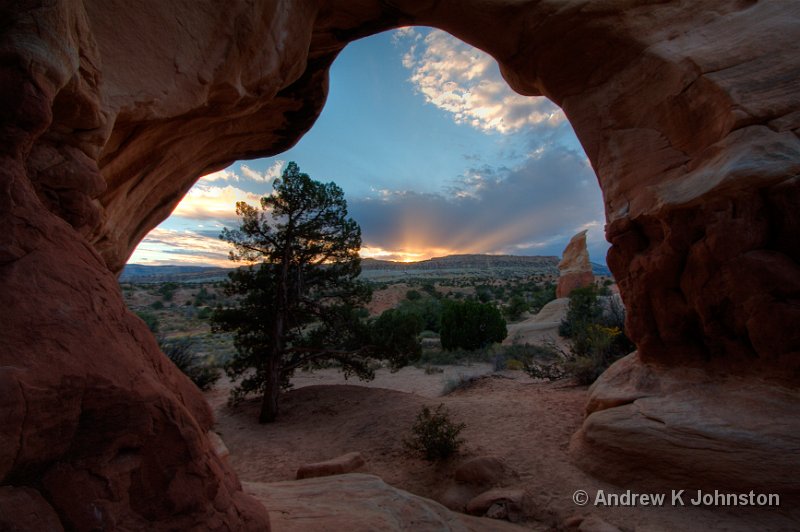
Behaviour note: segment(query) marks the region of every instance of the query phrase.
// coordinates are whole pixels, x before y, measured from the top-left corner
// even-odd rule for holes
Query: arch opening
[[[362,257],[408,262],[456,254],[494,254],[559,256],[573,234],[589,229],[590,256],[602,264],[608,247],[603,232],[603,203],[595,176],[581,146],[562,111],[544,97],[524,97],[513,92],[502,77],[496,62],[489,56],[439,29],[407,27],[349,43],[333,64],[327,102],[314,126],[290,150],[270,158],[239,162],[199,179],[169,218],[145,238],[127,262],[141,264],[211,263],[228,267],[226,247],[216,239],[222,227],[236,224],[233,206],[238,199],[255,203],[259,195],[268,194],[273,180],[288,160],[294,160],[315,179],[335,182],[344,188],[353,217],[363,226]]]

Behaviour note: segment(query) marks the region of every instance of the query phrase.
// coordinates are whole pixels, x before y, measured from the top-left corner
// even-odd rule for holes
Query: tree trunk
[[[286,317],[289,308],[288,287],[289,266],[291,259],[290,247],[286,245],[283,249],[279,282],[277,289],[278,294],[276,314],[273,326],[273,334],[271,351],[265,363],[266,375],[265,389],[258,423],[264,424],[274,422],[278,413],[278,398],[280,390],[280,376],[283,360],[284,340]],[[292,238],[293,220],[290,215],[286,237],[289,242]]]
[[[280,390],[280,370],[279,357],[273,355],[266,363],[266,378],[264,396],[263,394],[261,409],[259,416],[259,423],[263,424],[274,422],[277,417],[278,411],[278,398]]]

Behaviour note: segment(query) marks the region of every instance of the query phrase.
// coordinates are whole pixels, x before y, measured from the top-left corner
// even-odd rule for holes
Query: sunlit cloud
[[[407,28],[395,31],[394,38],[396,43],[410,43],[408,50],[403,57],[403,65],[411,71],[410,81],[427,102],[452,114],[456,123],[463,123],[488,132],[512,133],[533,125],[555,126],[567,120],[560,108],[545,98],[522,96],[512,91],[501,75],[497,64],[491,56],[466,44],[441,30],[432,30],[423,38],[419,31]]]
[[[254,181],[270,183],[281,176],[282,171],[285,161],[281,160],[276,160],[265,172],[261,173],[251,168],[245,164],[240,164],[241,171],[244,176]]]
[[[244,201],[253,205],[258,205],[260,201],[260,195],[238,188],[229,185],[224,187],[206,185],[201,182],[194,186],[181,201],[173,212],[173,216],[202,220],[232,220],[236,218],[235,207],[236,201]]]
[[[443,194],[424,194],[411,191],[380,191],[370,198],[354,199],[349,202],[352,215],[362,226],[364,242],[369,246],[398,255],[421,251],[423,260],[436,255],[427,250],[447,250],[441,254],[456,253],[529,254],[560,256],[565,245],[574,234],[584,229],[590,229],[589,242],[592,259],[601,262],[608,246],[603,235],[603,208],[594,174],[582,153],[556,147],[529,158],[515,168],[485,166],[472,169]]]
[[[193,231],[187,230],[180,231],[160,228],[156,228],[149,233],[136,249],[129,262],[133,263],[151,265],[184,264],[194,264],[213,265],[221,267],[233,267],[234,263],[227,259],[230,245],[216,238]]]
[[[239,181],[239,176],[229,168],[227,168],[206,175],[200,178],[199,182],[231,181]]]

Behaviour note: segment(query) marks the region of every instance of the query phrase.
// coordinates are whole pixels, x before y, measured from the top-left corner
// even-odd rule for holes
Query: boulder
[[[230,451],[219,434],[213,431],[209,431],[207,434],[209,441],[214,452],[220,459],[224,460],[230,455]]]
[[[354,472],[365,466],[366,462],[360,452],[352,452],[332,459],[321,462],[302,465],[297,471],[296,478],[301,479],[337,475]]]
[[[556,293],[556,298],[567,298],[574,289],[593,285],[594,281],[594,276],[586,245],[586,237],[587,229],[572,237],[564,251],[562,259],[558,265],[559,275]]]
[[[460,512],[465,512],[467,503],[473,499],[477,495],[484,491],[484,488],[464,484],[454,483],[448,485],[436,498],[437,501],[449,509]]]
[[[272,524],[275,529],[288,532],[314,530],[363,532],[381,530],[410,530],[486,531],[509,532],[526,530],[512,524],[453,512],[436,502],[387,485],[378,476],[355,473],[274,483],[244,483],[245,490],[271,509]]]
[[[577,463],[599,477],[629,486],[658,487],[666,482],[684,489],[727,489],[737,492],[745,492],[751,489],[766,493],[800,493],[800,481],[796,473],[800,468],[800,419],[797,415],[800,391],[763,381],[721,374],[711,375],[699,368],[674,368],[645,363],[635,352],[617,362],[591,386],[584,425],[572,439],[570,451]]]
[[[467,503],[466,508],[467,513],[474,515],[488,515],[489,511],[497,518],[506,519],[513,522],[517,522],[522,519],[524,512],[524,504],[525,494],[523,490],[513,489],[496,488],[482,493],[471,500]]]

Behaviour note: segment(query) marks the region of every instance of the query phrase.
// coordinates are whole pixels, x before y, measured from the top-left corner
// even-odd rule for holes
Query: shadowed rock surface
[[[510,523],[487,518],[474,517],[451,511],[434,501],[420,497],[388,485],[377,476],[355,473],[335,476],[266,484],[250,482],[245,483],[246,490],[274,510],[271,514],[275,530],[288,532],[314,530],[335,532],[345,530],[356,532],[368,532],[380,530],[444,530],[464,532],[510,532],[526,530]]]
[[[690,368],[724,387],[696,388],[696,399],[653,389],[651,399],[676,412],[712,393],[724,393],[728,376],[758,379],[760,397],[779,399],[800,381],[800,213],[800,90],[800,4],[783,1],[701,0],[689,3],[482,0],[228,1],[130,3],[120,0],[58,0],[0,3],[0,321],[3,325],[0,355],[0,482],[21,488],[32,505],[49,505],[65,528],[265,529],[265,510],[242,492],[233,473],[214,453],[206,435],[212,418],[198,391],[160,353],[145,325],[125,308],[114,278],[143,236],[165,218],[200,176],[237,160],[277,154],[291,146],[312,126],[326,98],[328,67],[348,41],[394,27],[411,24],[436,26],[495,56],[509,84],[521,94],[547,96],[565,110],[596,172],[606,205],[609,262],[626,304],[629,336],[638,344],[640,362],[666,368]],[[614,447],[623,457],[615,468],[594,468],[613,480],[655,458],[614,443],[638,438],[639,428],[617,421],[631,407],[620,403],[588,416],[579,456],[588,467]],[[714,463],[739,446],[736,417],[718,433],[718,452],[703,448],[703,461]],[[672,458],[672,476],[693,479],[699,454],[688,446]],[[729,471],[731,485],[752,485],[749,471]],[[616,376],[607,386],[626,388],[630,373]],[[654,439],[672,439],[672,425],[666,424]],[[763,436],[767,422],[747,424]],[[20,494],[3,490],[0,505]],[[708,411],[694,412],[699,425]]]

